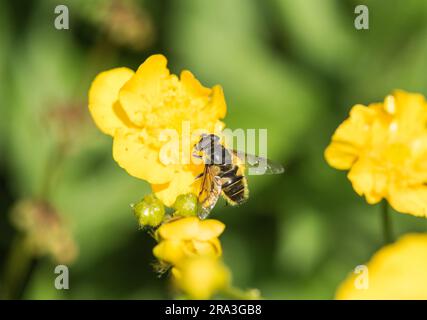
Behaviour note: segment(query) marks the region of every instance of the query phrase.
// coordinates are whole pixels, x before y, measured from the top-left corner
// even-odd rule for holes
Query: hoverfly
[[[244,173],[244,167],[250,168],[257,174],[279,174],[285,172],[282,165],[274,163],[267,159],[226,148],[219,142],[220,138],[213,134],[202,134],[200,139],[193,149],[193,156],[202,159],[205,165],[203,172],[195,179],[202,179],[200,189],[198,196],[199,207],[198,216],[203,219],[207,217],[218,200],[220,195],[224,197],[228,204],[235,206],[243,203],[249,198],[249,190],[247,184],[247,179]]]

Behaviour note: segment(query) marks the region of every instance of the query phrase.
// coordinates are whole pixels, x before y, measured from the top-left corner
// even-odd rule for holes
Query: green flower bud
[[[144,227],[147,226],[152,227],[156,227],[161,224],[165,215],[165,209],[163,203],[157,198],[152,194],[144,196],[142,200],[135,204],[131,205],[133,209],[135,215],[138,220],[140,227]]]
[[[196,216],[197,214],[198,202],[197,196],[191,193],[187,193],[189,194],[185,194],[178,196],[173,206],[173,208],[177,211],[173,214],[175,215],[184,216]]]

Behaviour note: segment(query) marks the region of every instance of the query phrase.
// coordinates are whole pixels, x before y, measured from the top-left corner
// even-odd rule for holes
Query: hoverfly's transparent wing
[[[249,154],[239,151],[231,150],[233,154],[239,158],[248,169],[248,173],[251,175],[275,174],[280,174],[284,172],[284,168],[281,164],[275,163],[269,159]]]
[[[200,219],[204,219],[208,216],[210,212],[217,202],[220,196],[221,192],[221,185],[219,180],[216,176],[212,171],[212,170],[209,166],[205,166],[204,171],[201,177],[202,180],[198,197],[198,204],[199,202],[198,211],[198,215]]]

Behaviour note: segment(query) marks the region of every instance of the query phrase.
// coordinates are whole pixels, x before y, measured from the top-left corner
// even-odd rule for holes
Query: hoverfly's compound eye
[[[206,149],[210,147],[213,143],[215,144],[219,142],[220,138],[217,136],[213,134],[206,134],[204,133],[200,135],[200,139],[198,143],[194,146],[194,150],[199,151],[205,150]]]
[[[218,143],[220,140],[220,139],[217,135],[213,134],[203,134],[202,137],[201,141],[203,145],[209,145],[213,143],[214,144]]]
[[[194,151],[200,151],[204,148],[205,142],[208,136],[208,135],[204,133],[200,135],[200,138],[197,144],[194,145]]]

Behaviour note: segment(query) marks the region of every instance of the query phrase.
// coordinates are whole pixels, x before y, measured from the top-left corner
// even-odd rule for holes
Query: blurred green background
[[[225,260],[232,270],[235,285],[245,288],[258,287],[266,299],[333,299],[336,287],[356,265],[366,262],[383,243],[379,206],[369,206],[353,191],[345,173],[329,168],[323,157],[323,152],[337,126],[347,115],[352,104],[380,101],[395,88],[427,94],[427,0],[356,1],[348,0],[211,0],[59,1],[1,1],[0,8],[0,268],[4,268],[6,258],[16,232],[10,222],[9,211],[18,200],[36,197],[40,192],[51,152],[66,130],[70,140],[61,167],[54,179],[49,200],[65,218],[79,247],[79,257],[70,268],[70,290],[54,289],[54,263],[47,258],[41,259],[32,273],[23,297],[29,299],[99,299],[103,298],[134,299],[171,298],[167,277],[158,278],[152,269],[154,240],[138,229],[129,205],[150,191],[147,184],[127,175],[113,160],[111,154],[111,138],[100,133],[91,120],[87,108],[87,92],[92,79],[101,71],[122,65],[135,69],[152,53],[162,53],[168,57],[170,70],[175,73],[188,68],[208,87],[218,83],[223,86],[228,106],[227,126],[231,128],[268,128],[269,158],[285,163],[286,173],[281,176],[249,177],[250,201],[239,208],[226,207],[222,200],[211,216],[225,222],[227,227],[222,239]],[[411,231],[427,231],[427,220],[393,212],[392,218],[395,236]],[[369,5],[370,29],[358,31],[354,28],[354,7],[359,4]],[[70,30],[54,29],[54,7],[59,4],[67,4],[70,15]]]

